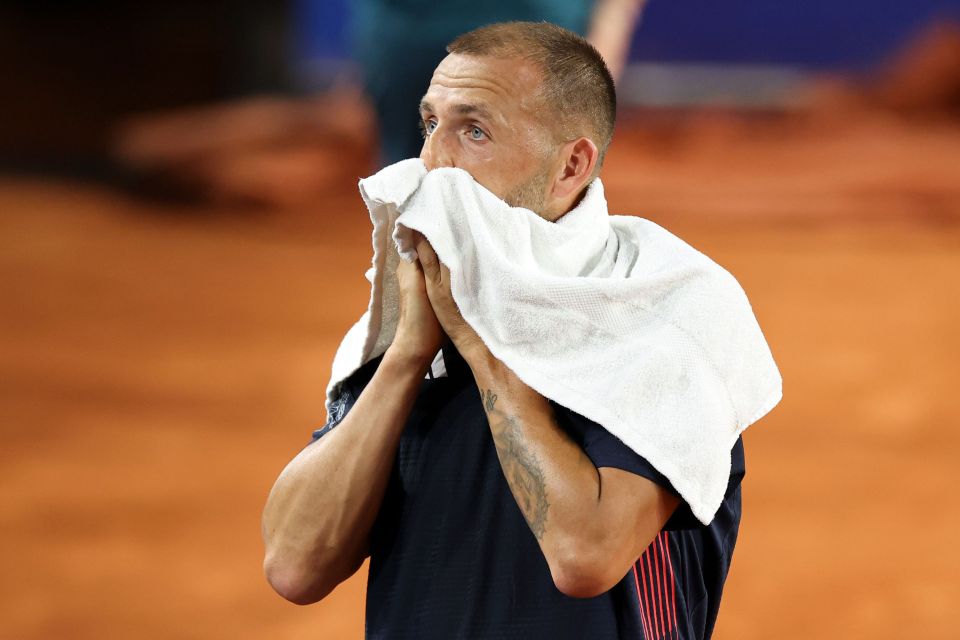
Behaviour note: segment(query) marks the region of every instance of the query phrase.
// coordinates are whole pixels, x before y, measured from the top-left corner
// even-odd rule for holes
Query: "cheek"
[[[457,165],[469,172],[480,185],[502,198],[518,185],[523,183],[532,172],[531,159],[538,157],[535,138],[531,135],[524,136],[521,128],[510,133],[501,134],[501,138],[496,143],[492,142],[472,148],[466,147],[461,149],[461,160]]]
[[[506,160],[500,156],[491,143],[475,149],[465,151],[462,156],[462,161],[458,166],[470,173],[479,184],[496,193],[496,189],[501,186],[503,175],[509,172]]]

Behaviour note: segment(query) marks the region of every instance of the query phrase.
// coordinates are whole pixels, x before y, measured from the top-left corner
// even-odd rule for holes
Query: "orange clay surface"
[[[324,418],[323,395],[332,356],[341,335],[363,310],[368,294],[362,274],[370,261],[369,222],[351,183],[311,208],[255,214],[139,201],[106,188],[74,183],[6,178],[0,186],[0,637],[14,639],[302,639],[362,637],[365,569],[320,604],[297,608],[272,593],[261,574],[260,510],[275,477]],[[798,126],[700,122],[659,136],[621,133],[604,174],[612,209],[657,220],[732,271],[746,289],[785,378],[785,400],[746,433],[745,517],[715,637],[723,640],[837,638],[956,638],[960,582],[958,483],[960,448],[960,128],[944,125],[905,125],[879,118]]]

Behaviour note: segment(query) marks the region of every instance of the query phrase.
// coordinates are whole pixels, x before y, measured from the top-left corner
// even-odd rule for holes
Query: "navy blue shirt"
[[[654,541],[615,587],[596,597],[581,600],[563,595],[554,585],[547,563],[514,498],[503,474],[476,384],[462,359],[452,349],[444,351],[448,376],[424,380],[401,438],[381,510],[372,529],[366,611],[366,637],[374,639],[486,638],[507,639],[708,638],[712,632],[740,521],[740,482],[744,474],[743,447],[739,439],[732,453],[732,472],[724,501],[709,527],[698,523],[683,502]],[[556,421],[584,451],[596,467],[616,467],[647,478],[676,494],[668,480],[647,462],[599,425],[553,402]],[[377,369],[379,358],[359,369],[344,385],[325,428],[314,432],[314,442],[341,422]]]

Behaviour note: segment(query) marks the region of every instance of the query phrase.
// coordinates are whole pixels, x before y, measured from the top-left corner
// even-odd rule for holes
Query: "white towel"
[[[721,504],[728,483],[731,450],[741,432],[772,409],[781,398],[781,378],[743,290],[727,271],[658,225],[634,216],[609,216],[600,179],[594,180],[579,205],[555,222],[548,222],[527,209],[512,208],[459,169],[445,168],[427,172],[421,160],[404,160],[360,181],[360,191],[373,219],[373,266],[366,274],[372,286],[369,309],[343,339],[334,361],[326,402],[335,400],[342,382],[364,363],[384,353],[395,335],[398,313],[398,293],[395,272],[400,257],[414,258],[413,229],[423,234],[450,271],[452,294],[463,316],[493,354],[536,392],[600,424],[666,476],[700,521],[708,525]]]

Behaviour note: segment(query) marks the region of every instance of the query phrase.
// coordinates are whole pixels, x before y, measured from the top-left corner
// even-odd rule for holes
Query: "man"
[[[739,438],[732,452],[732,472],[724,501],[709,527],[697,522],[665,476],[598,425],[537,394],[494,357],[461,316],[450,292],[449,273],[422,237],[417,244],[418,261],[399,266],[400,317],[395,339],[382,357],[367,363],[347,381],[326,425],[280,475],[264,509],[265,570],[270,583],[284,597],[301,605],[319,601],[370,557],[367,603],[367,636],[378,638],[703,638],[711,634],[739,523],[743,453]],[[614,129],[615,98],[612,78],[597,51],[578,35],[545,23],[504,23],[469,32],[451,43],[420,105],[424,135],[421,158],[428,168],[459,167],[511,205],[525,207],[554,222],[574,207],[597,174]]]

